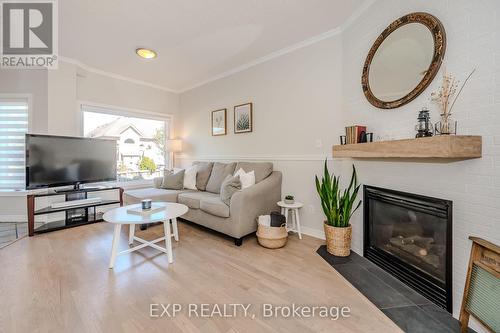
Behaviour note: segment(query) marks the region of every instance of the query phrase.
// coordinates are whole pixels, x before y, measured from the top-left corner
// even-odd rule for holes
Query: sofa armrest
[[[278,171],[273,171],[270,176],[258,183],[250,187],[235,193],[232,197],[230,203],[230,215],[233,223],[237,224],[238,233],[242,236],[254,232],[257,228],[256,218],[260,215],[269,214],[273,211],[278,210],[277,202],[281,200],[282,173]]]

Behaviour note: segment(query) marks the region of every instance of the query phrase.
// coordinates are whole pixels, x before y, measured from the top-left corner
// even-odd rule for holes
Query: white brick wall
[[[362,68],[367,52],[378,35],[391,21],[410,12],[425,11],[437,16],[445,27],[448,39],[446,61],[447,70],[462,79],[476,66],[477,70],[455,106],[454,116],[458,123],[459,134],[483,135],[483,158],[473,160],[450,163],[418,162],[368,161],[354,160],[362,183],[453,200],[453,279],[454,315],[458,317],[470,248],[469,236],[474,234],[500,245],[500,21],[500,0],[469,1],[465,0],[420,1],[414,0],[378,0],[343,32],[343,123],[348,124],[364,124],[378,136],[385,138],[413,137],[417,113],[423,105],[430,107],[432,120],[438,121],[438,110],[429,101],[430,94],[440,84],[440,77],[436,78],[429,88],[410,104],[394,110],[379,110],[370,105],[364,97],[360,85]],[[353,249],[362,254],[362,215],[359,211],[354,218]],[[342,160],[342,173],[347,177],[352,160]]]

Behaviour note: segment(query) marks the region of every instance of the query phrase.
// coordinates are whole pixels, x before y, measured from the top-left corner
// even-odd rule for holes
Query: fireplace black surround
[[[397,278],[404,283],[447,311],[452,313],[452,202],[447,200],[364,185],[364,256],[371,261]]]

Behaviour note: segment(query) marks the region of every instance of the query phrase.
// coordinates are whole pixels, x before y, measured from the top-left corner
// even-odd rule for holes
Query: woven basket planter
[[[324,228],[326,239],[327,250],[330,254],[341,257],[345,257],[349,256],[350,252],[352,235],[352,226],[350,225],[344,228],[335,227],[328,225],[325,221]]]

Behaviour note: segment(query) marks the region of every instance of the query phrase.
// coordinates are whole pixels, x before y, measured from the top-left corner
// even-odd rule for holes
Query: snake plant
[[[331,226],[336,227],[349,227],[349,221],[354,212],[359,208],[361,201],[358,202],[354,209],[354,205],[360,186],[358,184],[356,170],[354,166],[350,182],[348,188],[343,190],[340,187],[340,176],[330,175],[327,164],[325,159],[324,168],[324,174],[320,182],[317,175],[315,178],[316,188],[321,200],[322,208],[327,219],[326,223]]]

